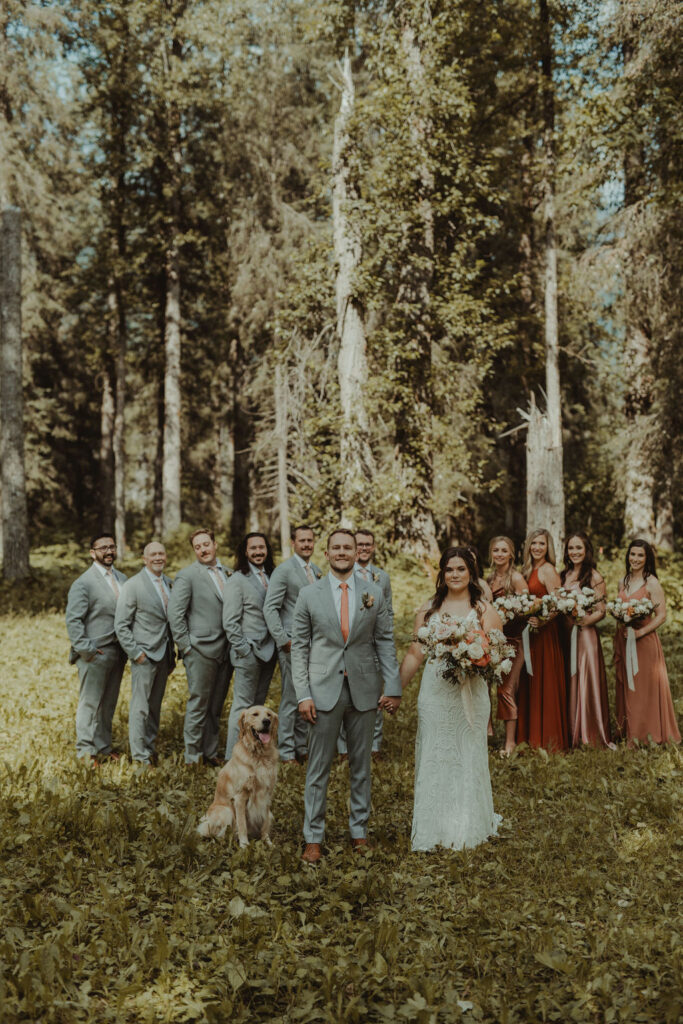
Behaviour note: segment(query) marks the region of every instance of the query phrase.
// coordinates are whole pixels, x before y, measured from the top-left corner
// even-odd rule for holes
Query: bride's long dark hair
[[[449,561],[455,557],[461,558],[465,563],[469,573],[468,587],[471,605],[474,609],[480,604],[483,592],[478,583],[478,577],[477,568],[474,556],[469,548],[456,545],[445,550],[440,558],[439,571],[436,582],[436,589],[430,606],[425,615],[425,623],[440,608],[449,591],[445,581],[445,571]]]

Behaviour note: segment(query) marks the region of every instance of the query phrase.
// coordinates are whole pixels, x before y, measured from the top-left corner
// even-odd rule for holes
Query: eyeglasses
[[[94,551],[99,552],[116,551],[116,544],[101,546],[93,548]]]

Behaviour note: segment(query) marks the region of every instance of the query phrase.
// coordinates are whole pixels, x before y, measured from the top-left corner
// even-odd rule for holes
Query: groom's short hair
[[[342,527],[337,527],[331,531],[331,532],[328,536],[326,550],[328,550],[332,539],[335,535],[339,534],[343,534],[349,536],[353,541],[355,548],[357,545],[356,538],[354,532],[349,529]]]

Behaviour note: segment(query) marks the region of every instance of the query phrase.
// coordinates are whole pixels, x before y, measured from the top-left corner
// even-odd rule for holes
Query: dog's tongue
[[[268,744],[271,739],[271,733],[261,732],[258,734],[260,741],[264,744]]]

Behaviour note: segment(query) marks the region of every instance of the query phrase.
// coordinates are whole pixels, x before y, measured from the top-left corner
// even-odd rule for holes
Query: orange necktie
[[[342,592],[341,597],[341,630],[344,641],[346,643],[349,633],[349,614],[348,591],[348,583],[342,582],[340,586]]]

